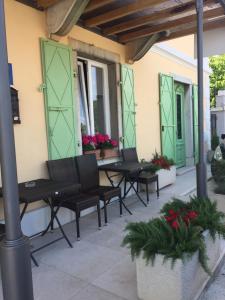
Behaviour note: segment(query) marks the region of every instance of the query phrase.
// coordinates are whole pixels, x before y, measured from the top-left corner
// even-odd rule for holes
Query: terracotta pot
[[[99,149],[94,149],[96,150],[84,151],[85,156],[87,154],[95,154],[96,155],[96,159],[98,160],[102,159],[101,156],[101,150]]]
[[[117,157],[119,156],[119,152],[117,148],[113,148],[111,149],[102,149],[102,152],[101,153],[102,159],[106,159],[110,158]]]

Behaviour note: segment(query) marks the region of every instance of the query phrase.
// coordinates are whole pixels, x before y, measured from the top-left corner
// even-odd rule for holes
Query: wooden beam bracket
[[[55,34],[61,36],[68,34],[68,33],[77,22],[81,15],[84,11],[90,0],[63,0],[48,8],[46,16],[47,16],[47,25],[48,31],[50,35]]]
[[[170,34],[170,32],[169,31],[165,31],[163,32],[157,33],[147,38],[143,38],[139,40],[131,42],[127,44],[129,51],[128,49],[129,55],[128,62],[131,64],[139,60],[144,57],[144,56],[152,47],[157,41],[164,37],[168,37]]]

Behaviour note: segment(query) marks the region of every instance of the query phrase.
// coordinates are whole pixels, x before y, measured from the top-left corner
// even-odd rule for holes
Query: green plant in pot
[[[123,246],[128,246],[131,251],[131,255],[133,259],[140,256],[145,260],[147,264],[150,262],[154,263],[156,255],[162,255],[164,258],[164,262],[169,259],[171,263],[172,268],[178,258],[184,262],[192,257],[197,251],[198,253],[199,262],[204,270],[210,275],[210,271],[207,262],[206,246],[204,236],[204,232],[208,230],[211,237],[214,241],[217,235],[225,238],[225,226],[224,221],[225,215],[217,210],[216,202],[212,202],[207,198],[202,198],[192,197],[188,203],[178,199],[174,199],[163,207],[161,211],[162,216],[146,222],[129,223],[125,229],[128,232],[123,241]]]

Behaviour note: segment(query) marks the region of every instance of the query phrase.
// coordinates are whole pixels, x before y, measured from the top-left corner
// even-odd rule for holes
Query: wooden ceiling
[[[191,34],[196,32],[196,13],[194,0],[90,0],[89,4],[79,20],[78,25],[124,44],[145,37],[149,37],[157,33],[166,32],[167,36],[162,37],[160,41],[171,39]],[[225,26],[225,12],[218,0],[204,0],[204,30],[208,30]],[[17,0],[27,4],[28,2],[37,8],[45,9],[61,0]]]

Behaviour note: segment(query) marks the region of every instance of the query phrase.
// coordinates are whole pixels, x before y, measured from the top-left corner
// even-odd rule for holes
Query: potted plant
[[[209,163],[211,163],[213,159],[214,153],[216,149],[219,144],[219,137],[215,134],[214,134],[211,139],[211,151],[210,149],[207,153],[207,159]]]
[[[116,140],[111,139],[108,135],[105,135],[98,133],[95,135],[97,143],[99,149],[101,149],[101,154],[100,154],[102,159],[104,159],[116,157],[118,156],[118,144]]]
[[[167,156],[159,155],[156,151],[155,153],[151,161],[151,162],[157,169],[156,174],[158,174],[159,180],[159,189],[160,189],[171,184],[175,183],[176,179],[176,169],[175,164],[173,160],[166,157]]]
[[[93,154],[93,152],[96,156],[97,161],[98,160],[101,159],[100,153],[101,154],[100,148],[99,150],[97,147],[97,141],[95,136],[87,135],[83,135],[82,138],[82,143],[83,153],[86,154]]]
[[[209,279],[209,275],[213,272],[222,257],[219,237],[225,238],[225,229],[224,220],[225,214],[217,210],[216,202],[212,202],[207,198],[202,198],[192,197],[189,202],[184,202],[178,199],[166,204],[161,211],[163,215],[148,222],[129,223],[126,227],[128,234],[124,237],[123,245],[130,248],[132,258],[136,260],[138,296],[142,300],[160,299],[161,300],[191,300],[197,297]]]

